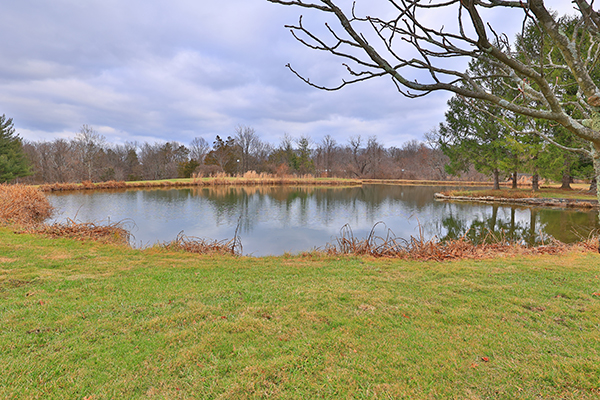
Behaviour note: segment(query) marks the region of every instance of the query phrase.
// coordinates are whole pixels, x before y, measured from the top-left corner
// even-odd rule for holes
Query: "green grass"
[[[557,188],[542,188],[536,192],[534,192],[529,188],[522,188],[514,189],[502,188],[498,190],[487,189],[485,190],[460,190],[452,191],[453,195],[461,196],[484,197],[488,196],[506,198],[544,198],[567,199],[593,200],[597,200],[596,193],[590,194],[587,189],[561,190]]]
[[[251,398],[302,399],[324,398],[415,399],[455,398],[460,399],[592,399],[600,397],[600,296],[600,255],[575,253],[559,256],[527,257],[442,263],[360,258],[294,257],[245,258],[200,256],[150,249],[142,251],[111,245],[13,234],[10,229],[0,228],[0,398],[88,399],[147,398],[165,399],[212,398],[238,399]]]

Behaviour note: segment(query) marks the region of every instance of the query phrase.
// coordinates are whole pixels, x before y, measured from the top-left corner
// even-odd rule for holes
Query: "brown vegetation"
[[[237,236],[230,240],[223,240],[219,241],[211,239],[207,239],[187,236],[180,232],[175,240],[158,246],[168,250],[178,250],[198,254],[221,254],[242,255],[242,246],[241,242]]]
[[[13,185],[1,184],[0,189],[0,224],[8,224],[20,227],[23,233],[36,233],[54,237],[69,237],[81,240],[88,239],[105,242],[121,243],[125,244],[129,243],[130,233],[121,223],[102,225],[91,223],[80,223],[70,220],[63,224],[48,224],[44,222],[53,215],[54,210],[46,196],[39,188],[23,185]]]
[[[408,239],[398,238],[388,229],[385,237],[375,235],[375,229],[382,222],[375,224],[367,238],[361,239],[355,238],[351,229],[347,224],[342,228],[339,236],[334,243],[327,244],[323,252],[329,255],[350,255],[397,258],[426,261],[430,260],[443,261],[457,259],[479,259],[524,254],[529,255],[552,254],[561,254],[572,250],[591,251],[599,251],[598,239],[592,236],[577,243],[569,245],[553,239],[549,243],[539,246],[531,247],[521,243],[512,242],[490,233],[488,238],[480,243],[475,243],[465,236],[458,239],[441,242],[437,238],[425,239],[421,230],[418,239],[412,236]]]
[[[39,186],[40,190],[44,192],[84,190],[111,189],[146,188],[171,188],[197,186],[243,185],[360,185],[362,181],[354,179],[339,179],[333,178],[329,179],[317,178],[311,175],[295,176],[290,175],[286,176],[278,176],[264,173],[258,174],[254,171],[250,171],[241,176],[231,177],[224,173],[220,173],[213,177],[209,178],[205,178],[195,177],[190,180],[173,180],[151,181],[128,182],[122,181],[112,181],[93,183],[89,181],[85,181],[81,183],[62,183],[44,184]]]
[[[107,243],[115,243],[128,245],[130,242],[131,235],[122,222],[112,223],[106,225],[102,225],[88,222],[86,223],[79,223],[69,219],[66,223],[43,224],[35,228],[24,231],[27,233],[36,233],[51,237],[62,237],[73,238],[79,240],[92,240]]]
[[[42,191],[32,186],[0,184],[0,223],[10,223],[24,225],[32,225],[39,224],[51,216],[54,210],[50,203]]]

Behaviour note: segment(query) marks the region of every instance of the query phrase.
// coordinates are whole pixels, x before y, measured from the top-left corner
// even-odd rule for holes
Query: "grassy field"
[[[168,399],[234,399],[257,398],[296,399],[333,398],[404,399],[596,399],[600,397],[600,254],[575,252],[559,256],[518,257],[436,263],[381,259],[314,256],[255,258],[198,255],[154,249],[134,250],[121,246],[13,233],[9,228],[0,228],[0,352],[1,356],[0,399],[89,399],[145,398]]]

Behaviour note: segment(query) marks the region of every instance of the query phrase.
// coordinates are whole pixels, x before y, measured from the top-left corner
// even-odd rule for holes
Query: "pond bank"
[[[434,197],[436,200],[447,201],[457,201],[483,203],[496,203],[545,207],[570,208],[593,209],[600,209],[600,206],[597,200],[567,199],[565,198],[509,198],[490,196],[468,196],[448,195],[441,193],[435,193]]]
[[[88,190],[111,189],[149,189],[164,188],[169,189],[191,187],[234,186],[260,186],[277,185],[300,186],[304,185],[317,186],[354,186],[361,185],[362,181],[354,179],[304,177],[280,177],[270,176],[262,177],[225,177],[203,178],[186,178],[166,180],[148,181],[114,181],[98,182],[84,181],[80,183],[64,183],[42,184],[37,186],[44,192],[54,192]]]

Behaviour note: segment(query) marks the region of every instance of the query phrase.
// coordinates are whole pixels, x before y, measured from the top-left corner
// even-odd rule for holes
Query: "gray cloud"
[[[336,85],[345,74],[340,60],[305,48],[291,37],[283,25],[296,22],[302,10],[274,5],[262,0],[231,0],[211,3],[186,0],[130,0],[89,0],[82,2],[67,0],[24,0],[4,4],[0,19],[0,29],[4,40],[0,41],[0,112],[12,117],[19,132],[26,140],[45,140],[74,135],[82,124],[92,125],[111,142],[173,140],[188,143],[194,136],[204,136],[210,143],[216,134],[229,135],[238,124],[253,126],[264,140],[276,143],[283,134],[311,136],[316,142],[328,133],[343,143],[352,135],[377,135],[385,145],[399,145],[406,140],[417,139],[442,120],[448,94],[435,94],[424,99],[410,100],[402,97],[388,79],[380,79],[332,93],[319,91],[304,84],[283,66],[288,62],[315,82]],[[325,16],[305,11],[307,24],[321,30]]]

